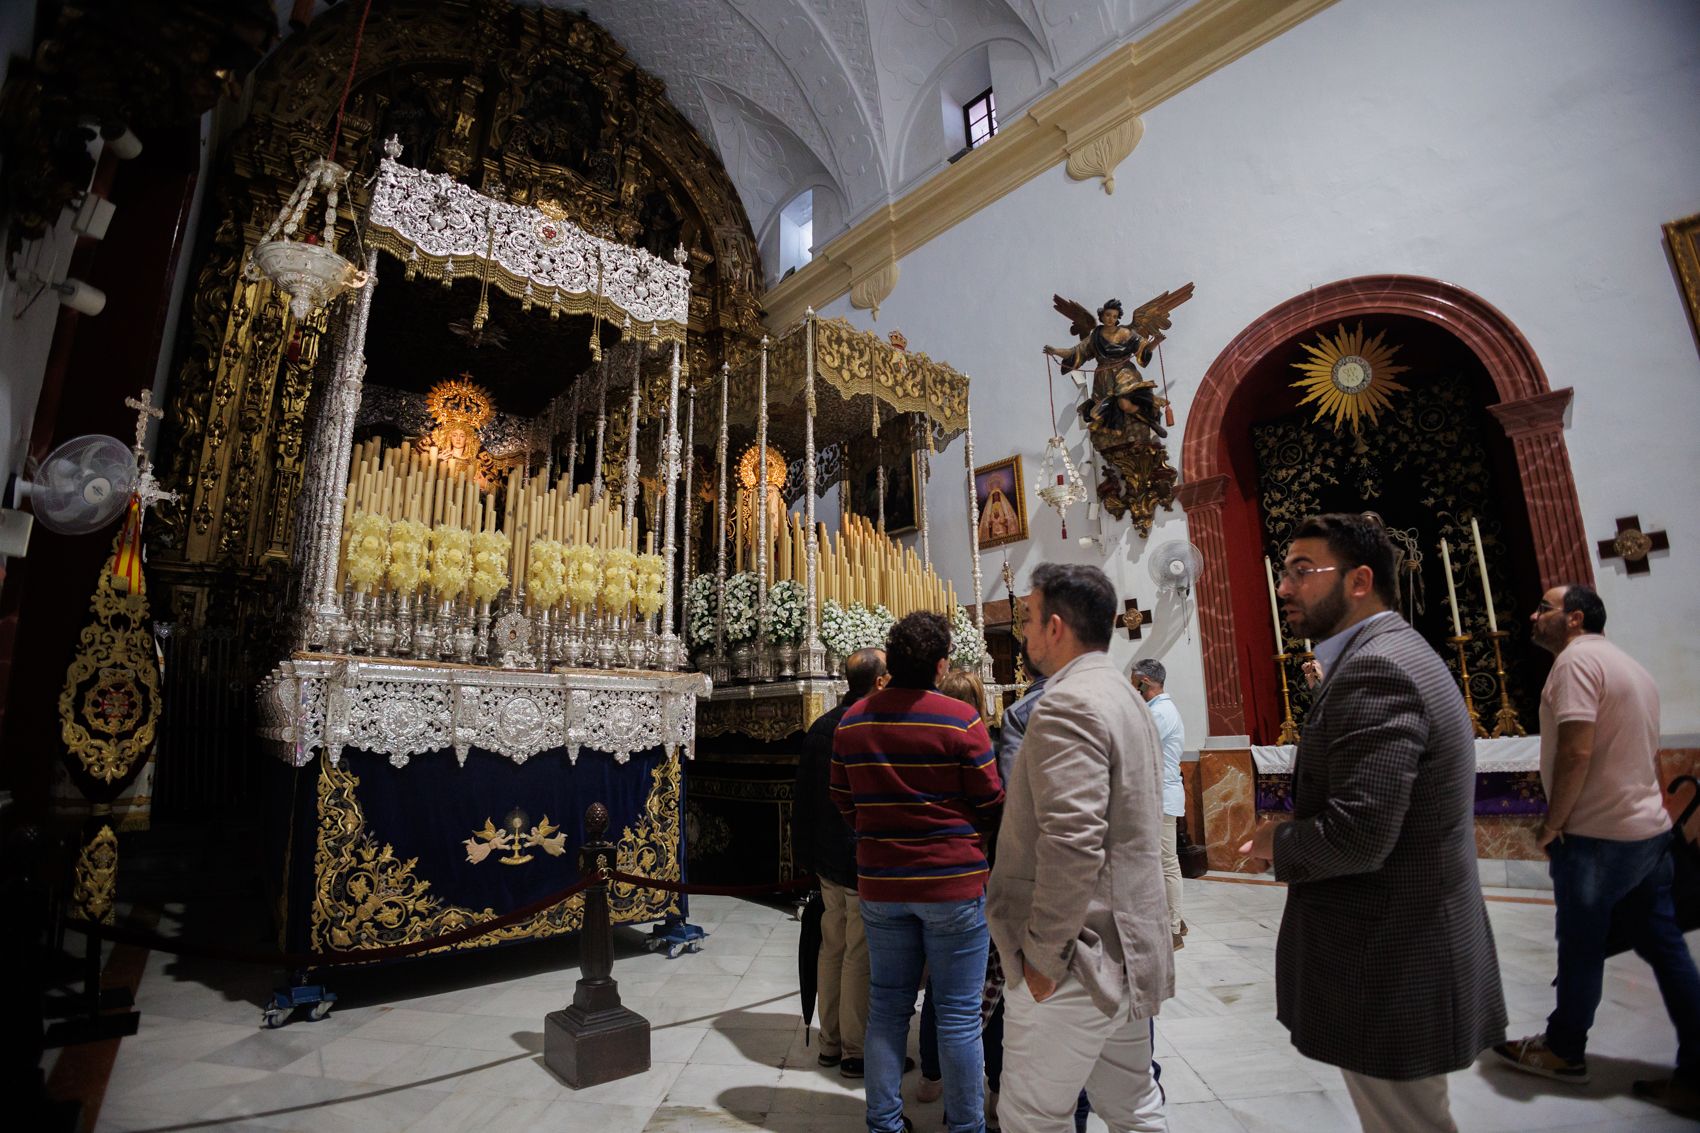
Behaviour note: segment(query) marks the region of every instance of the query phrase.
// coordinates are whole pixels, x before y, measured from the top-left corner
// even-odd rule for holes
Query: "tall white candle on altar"
[[[1275,636],[1274,637],[1277,653],[1285,653],[1285,648],[1280,621],[1280,610],[1272,563],[1267,555],[1265,559],[1267,577],[1272,610],[1272,617]]]
[[[1444,573],[1448,594],[1449,604],[1455,637],[1463,637],[1458,612],[1453,575],[1450,559],[1449,545],[1446,540],[1442,538],[1441,545]]]
[[[1477,520],[1472,516],[1471,528],[1482,584],[1490,632],[1497,632],[1497,624],[1484,550]]]

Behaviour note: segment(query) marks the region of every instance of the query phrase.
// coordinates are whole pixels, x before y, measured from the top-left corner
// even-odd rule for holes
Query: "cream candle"
[[[1441,544],[1445,582],[1447,587],[1449,604],[1455,637],[1463,637],[1458,611],[1453,574],[1450,559],[1449,543],[1443,538]]]
[[[1483,545],[1476,518],[1472,516],[1471,527],[1474,544],[1483,590],[1484,599],[1490,632],[1497,632],[1497,623]]]
[[[1272,562],[1267,555],[1265,559],[1266,574],[1271,602],[1274,637],[1277,653],[1285,653],[1285,647],[1280,620],[1280,609]]]

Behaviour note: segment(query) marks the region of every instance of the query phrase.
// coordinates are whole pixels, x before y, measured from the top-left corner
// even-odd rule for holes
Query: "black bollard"
[[[651,1067],[649,1021],[621,1005],[616,981],[612,977],[612,943],[606,879],[584,890],[584,914],[581,932],[581,973],[571,1005],[546,1015],[543,1056],[547,1067],[572,1088],[583,1088],[647,1071]],[[609,817],[605,805],[594,802],[586,812],[587,840],[580,853],[580,876],[614,867],[614,847],[604,839]]]

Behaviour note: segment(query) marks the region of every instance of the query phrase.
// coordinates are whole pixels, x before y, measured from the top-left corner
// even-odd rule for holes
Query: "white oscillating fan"
[[[70,439],[52,451],[41,463],[31,479],[19,479],[15,494],[16,504],[28,500],[35,518],[50,530],[63,535],[85,535],[107,526],[123,512],[141,474],[136,457],[129,447],[115,437],[104,435],[86,435]]]
[[[1202,558],[1199,549],[1188,541],[1174,540],[1164,544],[1155,551],[1148,562],[1149,573],[1159,592],[1178,595],[1182,602],[1183,622],[1189,625],[1190,603],[1193,588],[1202,570]]]

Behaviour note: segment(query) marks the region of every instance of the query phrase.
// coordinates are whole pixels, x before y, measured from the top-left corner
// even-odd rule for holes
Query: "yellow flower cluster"
[[[631,551],[620,547],[606,550],[603,557],[603,583],[600,597],[604,611],[619,615],[625,614],[636,593],[633,583],[633,577],[638,557]]]
[[[471,536],[472,559],[474,568],[470,581],[470,591],[473,598],[480,602],[492,602],[508,581],[508,562],[510,542],[507,536],[497,531],[484,531]]]
[[[538,607],[548,609],[558,604],[565,593],[566,582],[565,545],[556,540],[536,540],[531,545],[526,581],[529,596]]]
[[[463,593],[472,575],[471,533],[460,527],[444,524],[434,528],[431,541],[430,570],[430,585],[440,600],[454,600]]]
[[[349,523],[345,567],[348,579],[359,593],[369,593],[383,578],[389,551],[389,537],[390,523],[384,516],[361,512],[353,515]]]
[[[420,522],[411,520],[398,520],[391,525],[389,534],[390,556],[386,575],[391,589],[405,595],[412,594],[426,577],[430,529]]]
[[[653,616],[661,607],[663,600],[663,590],[664,564],[662,556],[654,554],[638,555],[635,602],[640,613],[645,619]]]
[[[601,551],[596,547],[586,544],[575,544],[568,547],[566,552],[568,569],[567,580],[567,593],[574,610],[587,610],[595,600],[602,587]]]

